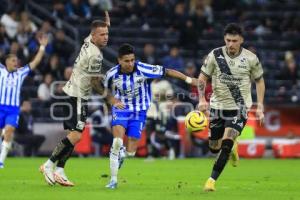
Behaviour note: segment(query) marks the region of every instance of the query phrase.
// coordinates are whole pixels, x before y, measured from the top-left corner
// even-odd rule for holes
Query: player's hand
[[[204,112],[205,114],[208,109],[208,104],[205,98],[206,97],[202,97],[199,101],[199,103],[197,107],[198,107],[198,110]]]
[[[263,108],[257,108],[256,111],[256,116],[260,123],[261,126],[264,122],[264,115]]]
[[[41,34],[43,35],[39,38],[38,39],[40,45],[47,46],[48,42],[48,36],[45,34]]]
[[[113,97],[109,100],[109,102],[110,104],[115,107],[119,109],[125,109],[125,105],[119,100]]]

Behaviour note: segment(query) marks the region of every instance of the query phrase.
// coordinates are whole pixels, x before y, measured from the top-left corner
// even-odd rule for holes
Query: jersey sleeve
[[[251,64],[250,73],[252,81],[253,80],[259,80],[263,75],[263,69],[261,64],[258,58],[257,57],[256,55],[255,58],[250,64]]]
[[[153,65],[145,63],[139,62],[137,62],[137,67],[139,71],[141,71],[144,76],[148,78],[160,78],[164,76],[165,74],[165,67],[158,65]]]
[[[28,75],[30,73],[31,69],[29,65],[29,64],[26,65],[18,69],[18,73],[19,72],[23,75]]]
[[[89,58],[88,63],[88,73],[92,73],[90,74],[96,73],[100,73],[102,68],[102,62],[103,60],[101,56],[97,55],[93,55]]]
[[[113,76],[109,71],[105,74],[105,77],[103,81],[103,84],[105,88],[107,88],[111,89],[112,84],[112,80]]]
[[[201,73],[208,77],[211,77],[215,67],[215,60],[213,52],[210,52],[207,56],[201,68]]]

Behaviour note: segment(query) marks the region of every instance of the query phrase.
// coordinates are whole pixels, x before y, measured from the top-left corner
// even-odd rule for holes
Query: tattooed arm
[[[198,79],[198,83],[199,99],[199,103],[198,107],[200,111],[206,111],[208,107],[208,104],[205,98],[205,89],[208,78],[207,76],[206,76],[202,73],[201,72]]]
[[[106,95],[105,100],[110,104],[113,106],[117,107],[119,109],[123,109],[125,108],[124,104],[117,99],[113,97],[113,96],[109,90],[104,88],[100,77],[92,77],[91,82],[92,87],[97,93],[101,95],[101,96]]]

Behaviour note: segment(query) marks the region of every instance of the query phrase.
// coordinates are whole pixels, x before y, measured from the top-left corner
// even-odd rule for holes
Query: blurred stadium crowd
[[[68,80],[72,72],[72,66],[82,41],[88,35],[91,21],[103,17],[103,10],[109,10],[111,18],[110,38],[108,48],[104,49],[105,65],[106,69],[116,64],[116,51],[119,45],[125,42],[134,45],[139,60],[153,64],[158,64],[179,70],[192,77],[197,77],[206,54],[212,49],[223,45],[223,35],[222,30],[227,22],[237,22],[244,26],[245,34],[245,41],[244,46],[257,54],[263,65],[266,84],[266,104],[271,105],[286,104],[296,106],[300,101],[300,71],[299,67],[300,59],[300,2],[296,0],[286,0],[284,4],[277,0],[243,0],[239,1],[231,0],[52,0],[0,0],[1,5],[0,12],[1,17],[0,32],[0,58],[2,63],[5,55],[9,53],[15,53],[20,60],[20,66],[27,63],[37,50],[38,46],[37,38],[44,32],[49,36],[50,41],[46,48],[46,55],[37,70],[33,72],[25,81],[22,91],[22,100],[29,100],[33,106],[31,112],[35,122],[44,122],[51,121],[49,105],[57,101],[50,96],[51,84],[56,81],[63,81]],[[157,104],[149,113],[149,129],[154,126],[157,132],[176,132],[170,118],[162,115],[171,109],[175,102],[188,102],[195,106],[197,102],[197,88],[191,87],[183,82],[176,82],[169,80],[153,81],[154,95],[160,97]],[[109,132],[109,119],[105,119],[98,107],[93,106],[90,111],[94,113],[90,121],[103,125],[95,132],[104,133]],[[184,115],[188,112],[189,108],[180,107],[175,111],[180,115]],[[58,83],[53,91],[59,95],[62,84]],[[173,133],[169,137],[176,142],[177,138]],[[154,142],[163,138],[153,139],[153,146],[158,145]],[[105,143],[111,142],[111,138],[105,138]],[[166,146],[173,146],[167,142]],[[183,95],[173,95],[179,93]],[[161,102],[170,102],[165,104]]]

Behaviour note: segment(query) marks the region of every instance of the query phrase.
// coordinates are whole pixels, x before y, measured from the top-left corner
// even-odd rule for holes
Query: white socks
[[[123,140],[120,138],[114,138],[113,141],[112,148],[111,146],[110,159],[110,163],[111,177],[111,181],[117,182],[117,177],[119,164],[118,160],[120,148],[121,148],[123,144]]]
[[[11,149],[12,143],[13,142],[9,142],[3,141],[1,147],[0,162],[3,163],[4,163],[5,160],[10,149]]]

